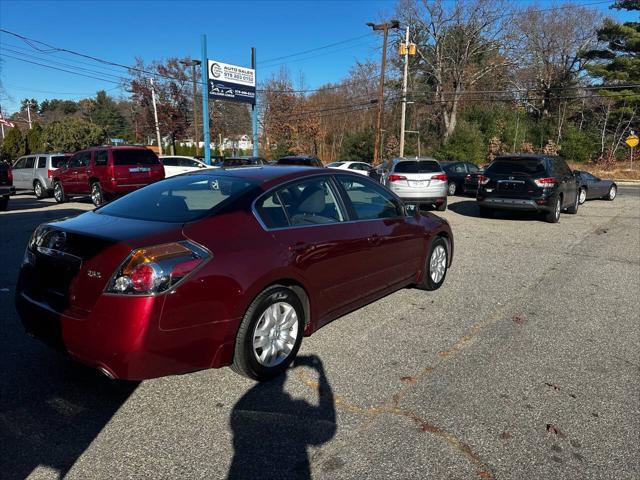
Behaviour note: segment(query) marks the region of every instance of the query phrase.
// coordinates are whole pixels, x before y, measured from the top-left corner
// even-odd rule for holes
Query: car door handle
[[[381,238],[377,235],[373,235],[367,238],[369,244],[375,246],[380,244],[381,242]]]
[[[307,244],[301,242],[297,242],[294,244],[289,246],[289,251],[293,253],[299,254],[304,252],[312,248],[312,247]]]

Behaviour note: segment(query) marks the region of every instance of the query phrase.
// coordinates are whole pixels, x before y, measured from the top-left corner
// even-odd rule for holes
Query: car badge
[[[54,232],[49,239],[48,245],[50,249],[60,251],[64,246],[66,242],[67,238],[66,232]]]
[[[91,278],[101,279],[101,272],[93,270],[88,270],[87,272],[87,276]]]

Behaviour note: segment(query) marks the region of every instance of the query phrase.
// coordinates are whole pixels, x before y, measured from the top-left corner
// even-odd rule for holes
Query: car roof
[[[353,175],[356,179],[358,174],[347,171],[343,172],[332,171],[331,169],[320,169],[316,167],[298,166],[283,166],[262,165],[258,166],[225,167],[214,169],[204,169],[184,174],[186,175],[225,176],[243,178],[257,183],[270,184],[275,184],[284,182],[298,178],[303,178],[315,175],[331,175],[340,174]]]

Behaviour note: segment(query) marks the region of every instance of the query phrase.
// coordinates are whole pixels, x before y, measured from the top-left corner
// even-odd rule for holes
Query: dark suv
[[[291,165],[300,166],[319,167],[323,167],[322,163],[319,159],[315,157],[301,156],[286,156],[279,159],[276,163],[276,165]]]
[[[8,163],[0,160],[0,211],[3,211],[7,209],[9,200],[11,194],[15,194],[15,188],[13,185],[13,178],[12,174],[11,165]]]
[[[125,194],[164,178],[165,174],[163,166],[154,152],[144,147],[126,146],[116,147],[105,146],[95,147],[80,151],[74,154],[65,165],[56,170],[53,180],[53,192],[55,200],[59,203],[64,202],[69,196],[90,194],[94,205],[99,206],[105,202],[117,196]]]
[[[497,157],[479,177],[479,184],[477,196],[481,216],[486,217],[491,216],[494,210],[514,210],[544,213],[547,222],[555,223],[559,221],[561,209],[572,214],[576,214],[579,206],[578,197],[578,179],[561,157],[553,156],[520,154]]]

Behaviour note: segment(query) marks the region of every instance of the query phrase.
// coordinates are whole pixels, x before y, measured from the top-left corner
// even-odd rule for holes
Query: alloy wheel
[[[455,183],[450,183],[448,187],[448,191],[449,195],[454,196],[456,192],[456,188],[457,188]]]
[[[61,185],[58,183],[57,182],[54,186],[54,197],[57,202],[62,202],[63,198],[63,193]]]
[[[295,308],[287,302],[276,302],[271,305],[263,312],[258,321],[254,330],[252,338],[253,353],[258,363],[266,367],[273,367],[282,363],[290,356],[295,344],[298,333],[298,317]]]
[[[617,190],[615,186],[612,186],[609,191],[609,200],[614,200],[617,194]]]
[[[41,198],[42,196],[43,191],[42,190],[42,186],[40,182],[38,180],[35,184],[34,188],[34,192],[37,198]]]
[[[94,183],[91,188],[91,199],[95,206],[97,206],[101,205],[102,201],[102,196],[99,185],[96,183]]]
[[[586,201],[586,191],[583,187],[583,189],[580,189],[579,196],[579,203],[582,204]]]
[[[556,204],[555,214],[555,218],[558,220],[560,218],[561,210],[561,202],[560,198],[558,198]]]
[[[445,248],[441,245],[437,245],[434,249],[431,255],[430,262],[430,266],[429,271],[432,281],[437,284],[442,280],[446,272],[447,256]]]

